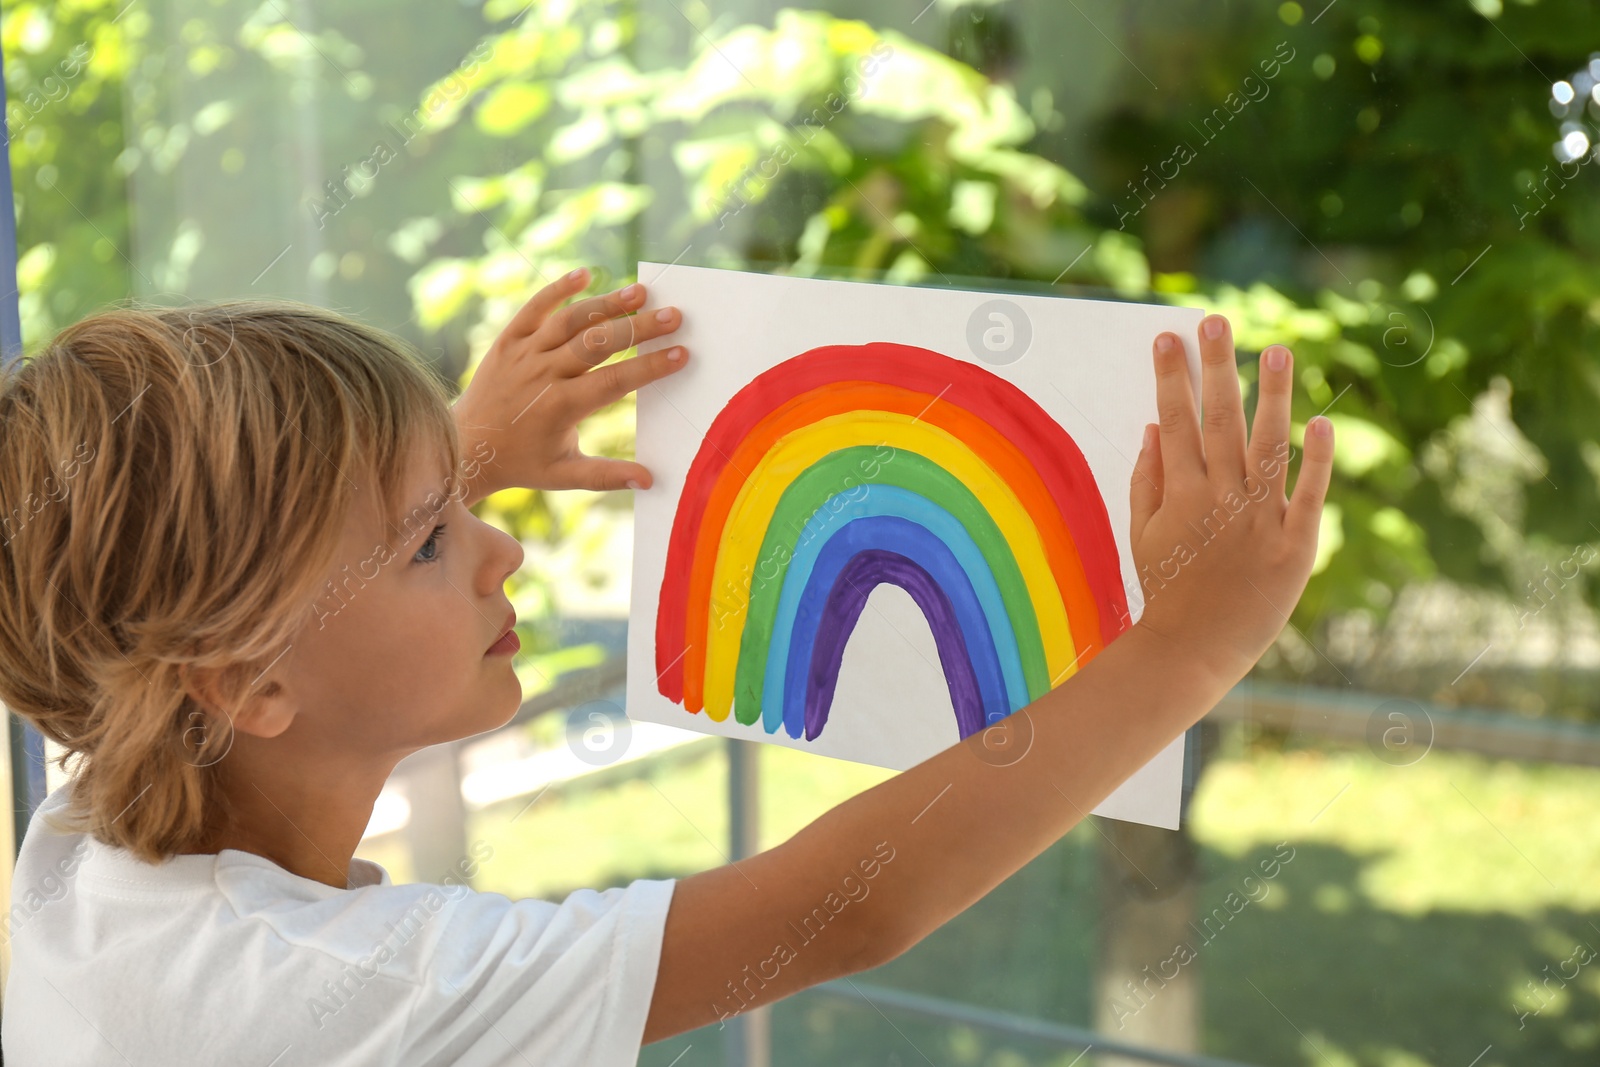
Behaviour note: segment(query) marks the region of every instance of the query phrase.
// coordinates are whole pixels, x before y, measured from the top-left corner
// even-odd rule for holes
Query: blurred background
[[[128,297],[167,303],[255,295],[314,301],[401,334],[456,388],[514,310],[550,278],[585,264],[599,292],[630,281],[640,260],[876,281],[1177,303],[1228,314],[1241,344],[1239,380],[1253,410],[1255,354],[1277,341],[1296,352],[1295,436],[1320,411],[1336,424],[1339,454],[1314,577],[1273,651],[1190,736],[1185,824],[1177,833],[1093,818],[911,952],[879,969],[644,1049],[641,1064],[1121,1065],[1138,1063],[1438,1067],[1593,1064],[1600,1055],[1600,676],[1595,613],[1600,471],[1600,10],[1594,0],[1203,2],[1199,0],[862,0],[797,8],[694,0],[0,0],[22,339],[28,352],[80,317]],[[513,581],[526,703],[509,727],[407,760],[381,798],[361,851],[401,881],[440,881],[471,850],[478,889],[557,899],[574,888],[690,874],[777,842],[890,771],[628,721],[622,701],[632,537],[630,496],[505,490],[475,510],[525,543],[528,562]],[[57,772],[12,721],[13,834]],[[585,424],[585,451],[632,455],[632,397]]]

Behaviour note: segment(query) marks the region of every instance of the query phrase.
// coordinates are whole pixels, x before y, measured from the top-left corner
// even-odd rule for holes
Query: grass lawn
[[[1254,1064],[1317,1067],[1469,1067],[1563,1066],[1600,1062],[1600,955],[1571,977],[1576,946],[1600,953],[1600,774],[1591,769],[1502,762],[1436,750],[1411,767],[1388,767],[1362,749],[1244,749],[1234,734],[1203,774],[1188,819],[1200,852],[1198,909],[1209,911],[1283,841],[1296,850],[1268,893],[1198,952],[1205,1052]],[[468,838],[493,844],[477,888],[555,900],[573,888],[685,875],[723,862],[727,834],[722,744],[707,740],[656,761],[637,777],[555,787],[512,823],[526,800],[506,802],[473,815]],[[1084,1027],[1092,1025],[1091,982],[1097,919],[1097,830],[1082,825],[981,901],[904,956],[858,979]],[[944,1067],[1069,1065],[1077,1054],[804,992],[773,1009],[774,1064],[934,1064]],[[763,846],[776,844],[830,807],[892,773],[773,746],[763,746]],[[696,1067],[723,1064],[722,1033],[709,1027],[645,1049],[642,1065]],[[398,857],[374,855],[402,876]]]

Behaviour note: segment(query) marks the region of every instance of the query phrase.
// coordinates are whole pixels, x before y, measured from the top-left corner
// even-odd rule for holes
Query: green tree
[[[1301,374],[1295,425],[1326,408],[1340,435],[1338,476],[1326,514],[1317,575],[1293,618],[1306,631],[1351,608],[1383,615],[1403,585],[1436,576],[1521,597],[1549,563],[1570,557],[1591,535],[1600,451],[1593,438],[1600,218],[1592,168],[1558,165],[1551,151],[1559,132],[1546,111],[1551,82],[1589,63],[1583,29],[1596,23],[1593,2],[1419,9],[1379,2],[1221,11],[1202,3],[1120,4],[1137,42],[1122,84],[1092,130],[1086,183],[1063,166],[1052,96],[1010,85],[1020,33],[1004,29],[1007,3],[955,20],[947,47],[986,73],[895,32],[824,14],[784,9],[773,20],[643,42],[629,5],[589,0],[558,19],[535,13],[491,38],[497,60],[443,124],[471,119],[483,133],[545,148],[513,171],[459,180],[458,211],[494,213],[486,254],[435,260],[413,286],[425,319],[472,314],[496,322],[531,280],[595,255],[625,274],[642,249],[703,264],[915,282],[954,274],[1108,289],[1124,297],[1192,303],[1229,314],[1246,351],[1280,340],[1294,346]],[[1152,92],[1137,72],[1147,65],[1180,91]],[[897,62],[866,76],[874,49],[893,49]],[[689,59],[644,67],[639,51]],[[488,3],[488,16],[511,16],[517,5]],[[1253,360],[1244,361],[1241,386],[1253,391]],[[1506,449],[1485,449],[1486,431],[1505,439]]]

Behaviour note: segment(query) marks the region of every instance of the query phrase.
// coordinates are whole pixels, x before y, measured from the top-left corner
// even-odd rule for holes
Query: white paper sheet
[[[1038,405],[1076,444],[1099,491],[1114,542],[1129,619],[1137,619],[1143,606],[1129,545],[1128,488],[1144,425],[1157,419],[1151,345],[1156,334],[1169,329],[1185,339],[1198,404],[1199,357],[1193,334],[1203,313],[1189,308],[786,277],[646,262],[638,270],[650,296],[641,315],[668,304],[682,309],[683,325],[669,337],[639,345],[641,353],[681,342],[692,352],[688,368],[638,392],[637,458],[654,473],[653,488],[636,493],[627,716],[716,735],[741,737],[894,769],[906,769],[958,742],[961,734],[933,630],[910,592],[887,581],[872,588],[845,645],[826,722],[814,740],[728,717],[716,722],[704,711],[692,713],[663,695],[658,686],[657,623],[675,516],[693,462],[724,405],[759,374],[821,346],[903,345],[959,361],[1010,383]],[[1094,809],[1096,814],[1174,829],[1178,824],[1184,745],[1179,737]],[[846,499],[887,499],[882,487],[870,483]],[[724,609],[748,598],[748,591],[718,598]],[[833,522],[813,542],[823,544],[843,525]],[[960,404],[964,398],[947,394],[935,404]]]

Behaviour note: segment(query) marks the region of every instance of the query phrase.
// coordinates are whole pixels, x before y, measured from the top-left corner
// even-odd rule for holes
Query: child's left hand
[[[580,452],[577,425],[584,417],[647,384],[685,366],[687,351],[680,345],[600,367],[609,356],[677,329],[682,315],[672,306],[644,316],[628,314],[645,303],[645,286],[636,283],[611,293],[559,306],[587,285],[589,272],[581,267],[538,291],[494,341],[452,409],[460,432],[463,465],[469,472],[466,505],[502,488],[613,490],[650,487],[651,473],[637,462],[590,456]]]

